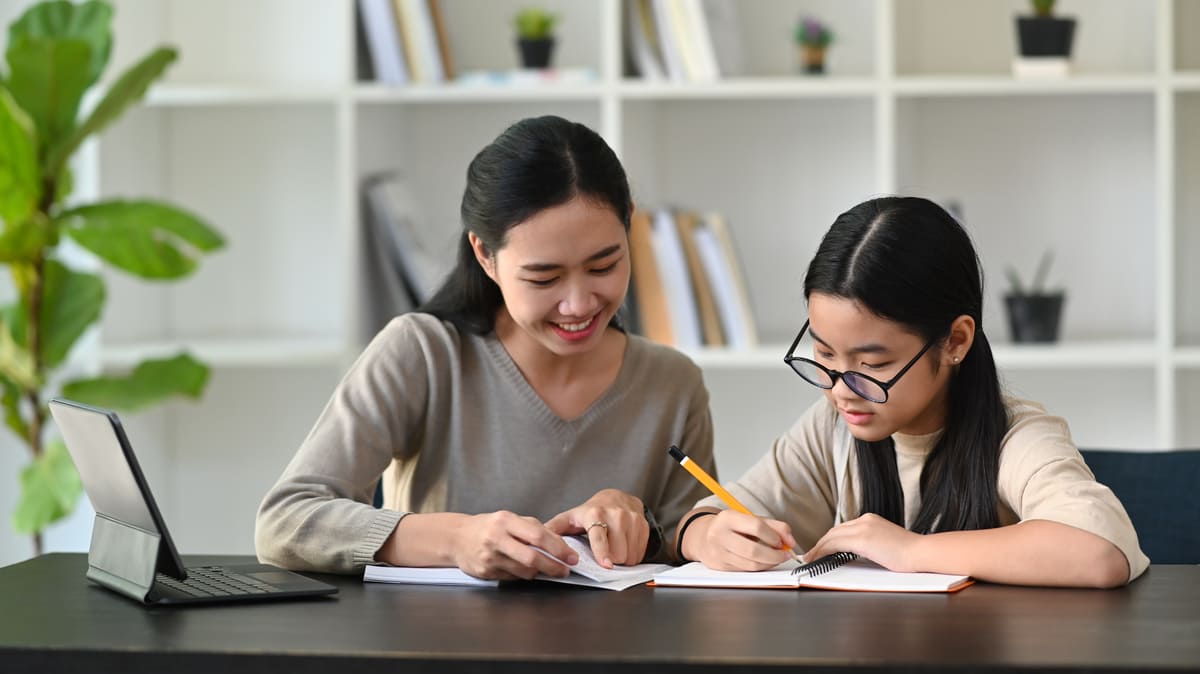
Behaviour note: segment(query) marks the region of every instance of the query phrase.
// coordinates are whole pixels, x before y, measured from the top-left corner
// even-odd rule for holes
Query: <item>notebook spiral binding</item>
[[[805,575],[808,577],[814,577],[826,573],[854,560],[858,559],[858,555],[850,552],[839,552],[828,555],[816,560],[801,565],[792,570],[792,575]]]

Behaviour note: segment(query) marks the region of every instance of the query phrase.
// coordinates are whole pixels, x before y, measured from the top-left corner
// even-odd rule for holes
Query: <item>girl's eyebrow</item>
[[[564,265],[553,263],[530,263],[520,267],[523,271],[538,272],[543,272],[561,269]],[[593,262],[607,257],[617,252],[622,248],[622,244],[614,244],[600,250],[586,258],[585,262]]]
[[[869,343],[849,349],[849,355],[874,354],[890,354],[890,349],[883,345],[878,343]],[[826,347],[832,350],[832,347],[815,332],[810,323],[809,332],[813,339]]]

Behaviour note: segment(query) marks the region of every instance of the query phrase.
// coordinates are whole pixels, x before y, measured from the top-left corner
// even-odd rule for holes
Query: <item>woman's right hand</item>
[[[534,547],[540,548],[571,565],[577,563],[579,555],[565,543],[563,538],[547,529],[539,520],[506,511],[467,516],[452,534],[452,547],[455,564],[463,571],[478,578],[505,580],[520,579],[531,579],[541,573],[557,577],[566,577],[570,571],[568,566],[539,552]]]
[[[787,524],[777,520],[766,519],[729,510],[722,510],[714,516],[700,517],[686,528],[684,540],[684,556],[715,570],[754,571],[769,569],[793,557],[785,546],[795,549],[797,544]]]

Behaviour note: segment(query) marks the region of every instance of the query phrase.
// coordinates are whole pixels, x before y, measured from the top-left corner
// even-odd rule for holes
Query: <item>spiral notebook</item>
[[[798,589],[802,588],[873,592],[917,592],[924,593],[955,592],[973,583],[970,576],[932,573],[907,573],[890,571],[870,561],[849,553],[836,553],[807,564],[789,560],[770,570],[754,572],[737,572],[713,570],[698,562],[693,562],[656,575],[652,584],[658,587],[680,586],[695,587],[780,589]]]

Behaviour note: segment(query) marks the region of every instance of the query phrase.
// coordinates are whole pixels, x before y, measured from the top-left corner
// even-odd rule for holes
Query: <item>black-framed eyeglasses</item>
[[[850,390],[864,399],[874,403],[885,403],[888,399],[888,392],[900,379],[936,342],[937,338],[932,339],[894,376],[886,382],[882,382],[868,375],[853,371],[840,372],[826,367],[808,358],[800,357],[793,355],[809,325],[807,319],[783,359],[801,378],[819,388],[828,390],[834,387],[838,379],[842,379]]]

